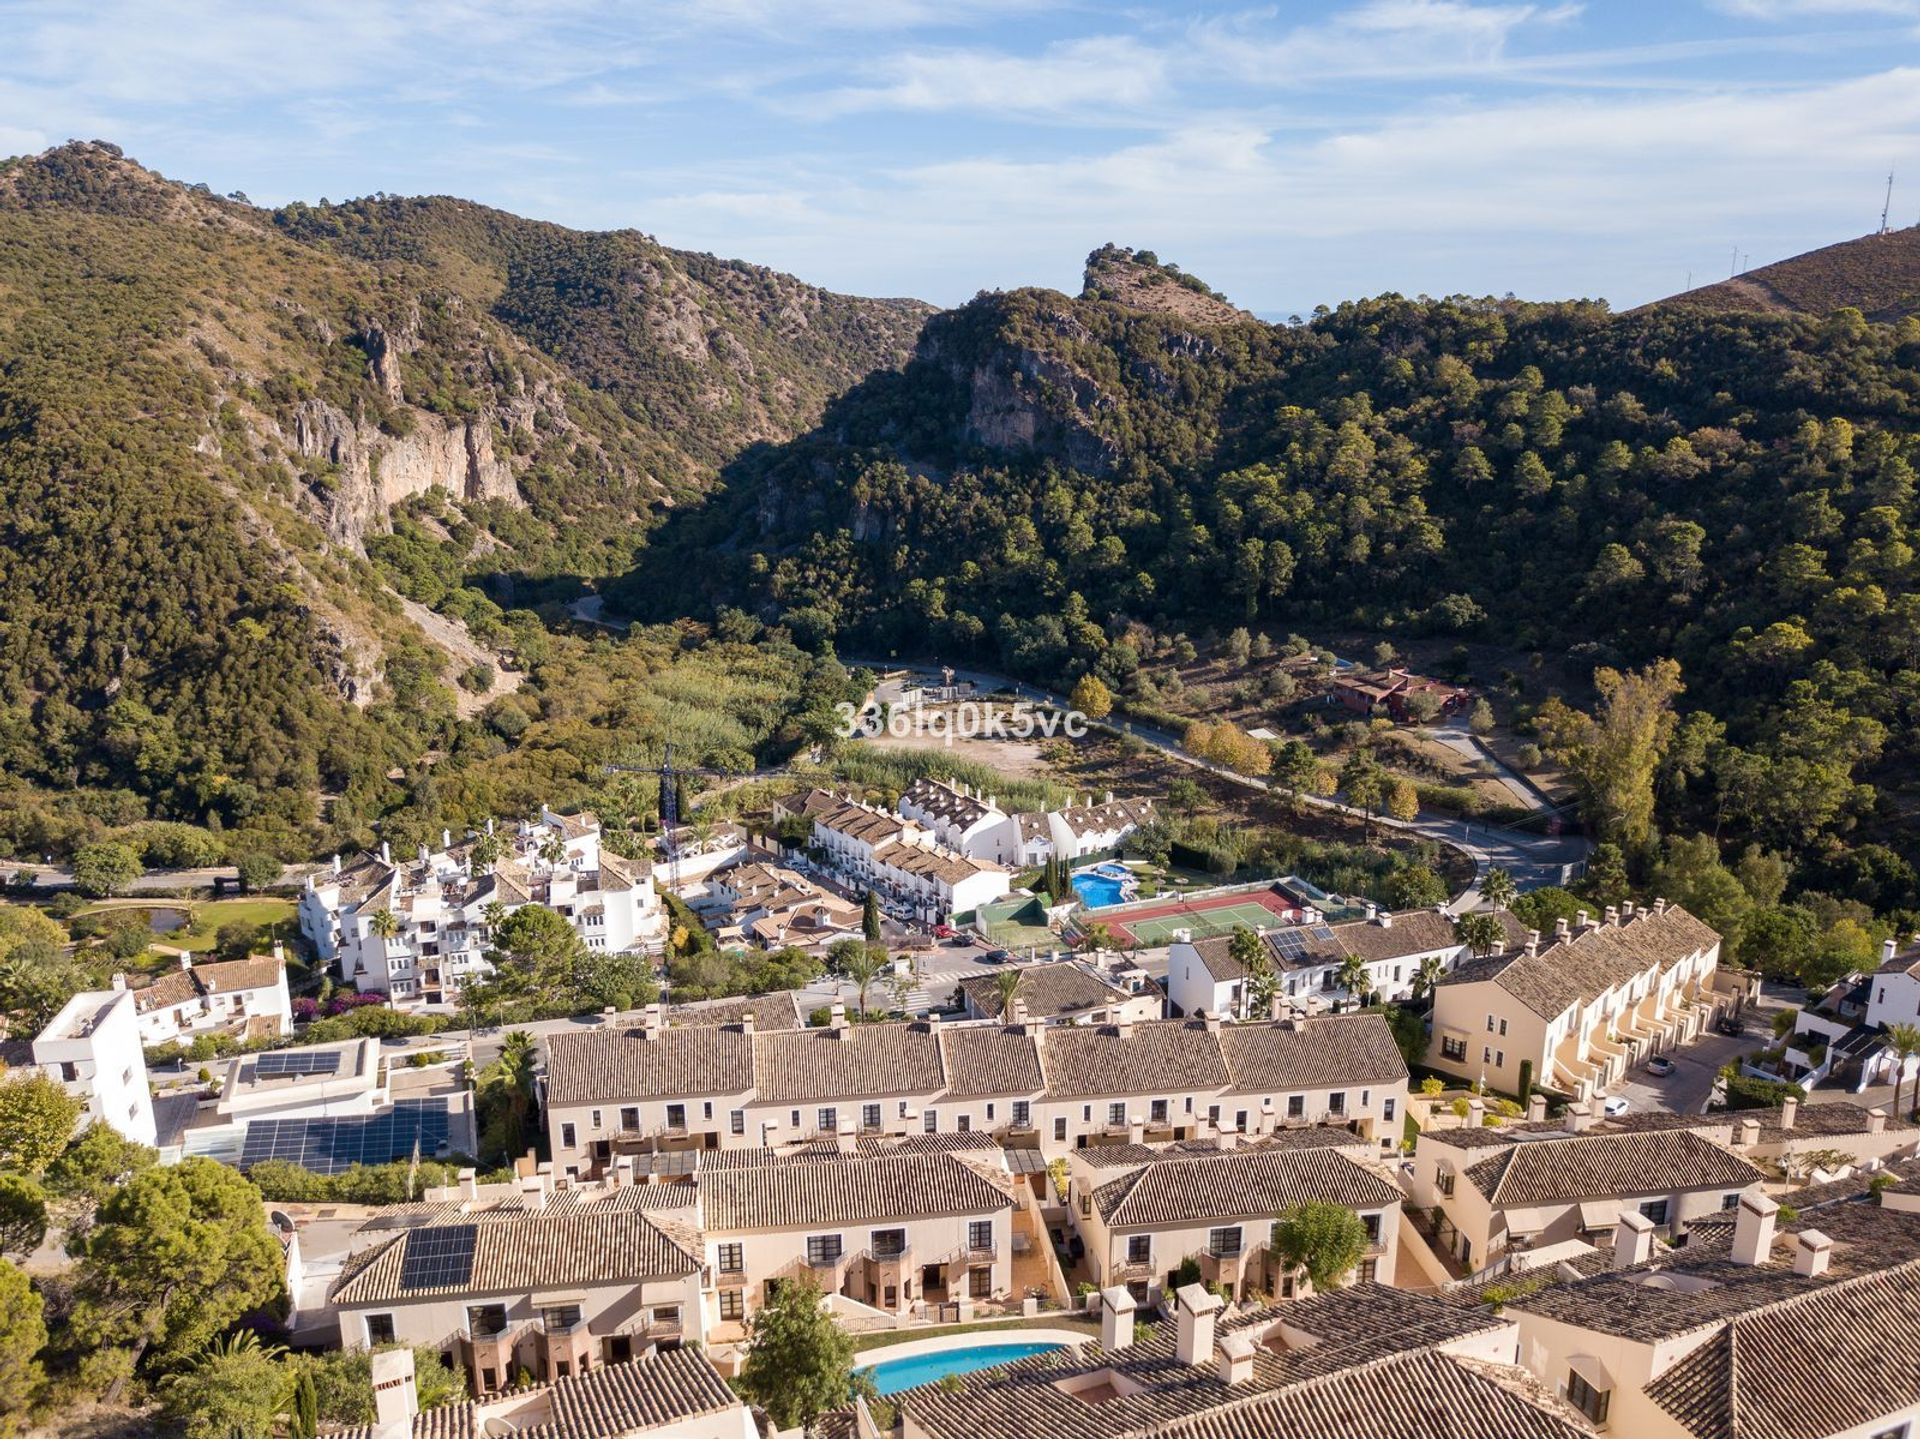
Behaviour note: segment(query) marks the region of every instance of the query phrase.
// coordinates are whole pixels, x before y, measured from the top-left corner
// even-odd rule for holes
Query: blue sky
[[[1158,250],[1256,311],[1279,315],[1378,291],[1605,297],[1622,306],[1726,275],[1736,248],[1757,264],[1874,228],[1888,165],[1896,165],[1895,222],[1920,220],[1920,0],[1349,0],[1345,3],[1135,5],[987,0],[475,0],[277,0],[251,5],[170,0],[0,0],[0,153],[30,152],[72,137],[111,139],[156,170],[270,203],[373,193],[452,193],[583,228],[637,227],[668,243],[763,262],[841,290],[959,302],[979,289],[1040,283],[1075,290],[1085,252],[1107,240]]]

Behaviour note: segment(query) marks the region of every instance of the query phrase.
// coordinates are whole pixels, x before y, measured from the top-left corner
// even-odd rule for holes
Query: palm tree
[[[1436,954],[1430,954],[1421,960],[1413,978],[1412,991],[1415,999],[1420,1000],[1430,995],[1437,986],[1438,980],[1445,975],[1446,969],[1444,958]]]
[[[1340,966],[1337,976],[1338,984],[1350,994],[1357,1004],[1364,1004],[1366,999],[1374,991],[1374,981],[1364,961],[1357,955],[1348,955]]]
[[[564,837],[556,831],[547,835],[540,843],[537,850],[538,857],[552,868],[558,868],[567,859],[567,849]]]
[[[1489,869],[1480,886],[1481,895],[1496,913],[1509,907],[1517,897],[1517,887],[1511,876],[1504,870],[1498,867]]]
[[[999,1002],[999,1015],[1005,1019],[1010,1019],[1014,1000],[1023,980],[1023,972],[1018,969],[1006,969],[997,974],[994,980],[994,989]]]
[[[1905,1023],[1888,1026],[1885,1032],[1886,1045],[1898,1062],[1894,1079],[1894,1110],[1897,1118],[1908,1112],[1900,1106],[1900,1098],[1907,1061],[1920,1052],[1920,1026]],[[1909,1107],[1920,1102],[1920,1075],[1916,1075],[1913,1099]]]
[[[1505,938],[1505,929],[1493,913],[1475,912],[1459,917],[1455,922],[1455,936],[1476,958],[1488,955]]]
[[[843,961],[843,967],[846,977],[854,981],[858,987],[858,1004],[860,1019],[865,1020],[868,988],[886,963],[886,953],[884,948],[864,944],[847,953]]]
[[[369,933],[385,942],[399,936],[401,928],[400,922],[391,910],[383,908],[375,912],[371,917],[369,923]]]

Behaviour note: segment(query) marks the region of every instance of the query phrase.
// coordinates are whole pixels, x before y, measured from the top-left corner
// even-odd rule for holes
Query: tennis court
[[[1237,926],[1252,929],[1273,928],[1295,914],[1297,907],[1273,889],[1253,892],[1185,900],[1148,902],[1138,906],[1088,911],[1076,916],[1081,924],[1098,923],[1106,925],[1121,945],[1153,947],[1169,943],[1175,931],[1188,930],[1195,939],[1231,933]]]

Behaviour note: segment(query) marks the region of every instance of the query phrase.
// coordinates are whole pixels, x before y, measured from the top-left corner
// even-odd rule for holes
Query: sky
[[[762,262],[837,290],[959,303],[980,290],[1040,284],[1076,292],[1086,252],[1107,241],[1156,250],[1255,311],[1275,318],[1378,292],[1606,298],[1621,308],[1877,228],[1890,166],[1895,225],[1920,222],[1920,0],[1281,0],[1266,6],[1014,0],[272,0],[0,0],[0,154],[33,152],[72,138],[109,139],[154,170],[268,204],[384,193],[449,193],[580,228],[635,227],[670,245]]]

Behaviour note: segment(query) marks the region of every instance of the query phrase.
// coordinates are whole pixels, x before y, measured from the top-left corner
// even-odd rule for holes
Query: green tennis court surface
[[[1256,902],[1244,902],[1227,906],[1126,921],[1117,915],[1114,920],[1130,931],[1139,945],[1155,946],[1169,942],[1176,931],[1189,930],[1195,939],[1231,933],[1237,926],[1252,929],[1271,928],[1282,922],[1272,909]],[[1096,912],[1088,917],[1090,922],[1100,922]]]

